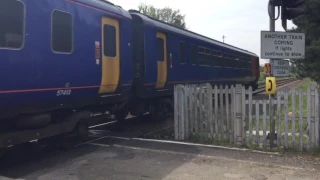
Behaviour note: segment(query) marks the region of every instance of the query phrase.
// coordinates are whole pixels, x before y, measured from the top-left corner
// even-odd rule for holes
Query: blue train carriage
[[[132,47],[132,20],[130,14],[119,7],[105,1],[94,0],[0,0],[0,84],[0,117],[1,123],[0,148],[22,143],[35,139],[39,139],[74,132],[76,126],[85,136],[87,132],[87,126],[94,122],[79,119],[88,119],[95,110],[104,112],[115,105],[121,105],[131,94],[131,87],[133,78]]]
[[[131,110],[131,114],[136,115],[141,115],[144,111],[160,113],[168,112],[173,109],[172,97],[174,84],[189,84],[210,83],[213,85],[227,85],[242,84],[248,86],[250,85],[256,88],[259,77],[259,60],[258,56],[252,53],[214,40],[186,30],[181,29],[166,23],[144,15],[134,10],[129,10],[133,20],[133,56],[135,64],[135,76],[133,88],[136,96]]]

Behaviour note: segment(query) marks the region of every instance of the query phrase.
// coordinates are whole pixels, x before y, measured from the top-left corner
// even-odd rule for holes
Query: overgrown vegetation
[[[160,20],[178,27],[184,29],[186,29],[185,15],[181,14],[180,10],[175,10],[169,7],[160,8],[156,8],[152,5],[149,5],[141,3],[138,7],[139,12],[140,12],[153,18]]]
[[[298,27],[289,31],[294,32],[305,33],[306,42],[305,59],[290,60],[296,67],[297,72],[305,77],[309,77],[317,82],[320,82],[320,12],[320,0],[309,0],[304,3],[303,7],[307,9],[307,14],[300,16],[297,18],[293,19],[293,23]]]

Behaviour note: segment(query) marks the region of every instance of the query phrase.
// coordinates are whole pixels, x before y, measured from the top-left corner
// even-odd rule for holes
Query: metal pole
[[[273,96],[271,95],[269,95],[269,105],[270,129],[270,148],[272,149],[274,145],[275,126],[275,125],[273,117]],[[270,32],[275,32],[275,6],[271,3],[270,5],[269,3],[270,13]],[[271,66],[272,68],[273,61],[271,58],[270,61]],[[271,67],[271,71],[270,75],[271,77],[273,76],[272,69]]]

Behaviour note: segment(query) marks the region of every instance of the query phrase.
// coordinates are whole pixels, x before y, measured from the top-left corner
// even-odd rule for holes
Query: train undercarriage
[[[0,156],[9,148],[13,146],[18,145],[32,141],[36,141],[41,145],[48,145],[57,148],[66,149],[87,140],[89,135],[89,127],[99,124],[105,123],[107,118],[111,118],[113,114],[116,120],[120,122],[125,120],[128,114],[138,117],[141,117],[148,113],[147,120],[154,120],[158,121],[167,115],[173,112],[173,103],[172,98],[166,97],[168,98],[163,98],[144,100],[129,100],[117,106],[104,108],[103,107],[88,108],[88,110],[62,110],[51,112],[35,114],[21,115],[7,121],[3,120],[2,122],[7,124],[6,128],[2,128],[0,131]]]

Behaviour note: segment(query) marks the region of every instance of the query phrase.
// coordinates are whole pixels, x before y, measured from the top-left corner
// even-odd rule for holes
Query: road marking
[[[105,130],[90,130],[90,133],[101,132],[111,132],[113,131]]]
[[[125,140],[131,140],[131,138],[120,137],[114,136],[107,136],[110,138],[120,139]]]
[[[130,138],[121,137],[113,136],[103,136],[103,137],[95,139],[85,142],[75,145],[75,147],[91,143],[102,139],[108,138],[112,138],[126,140],[130,140]]]
[[[118,121],[113,121],[105,123],[92,126],[88,127],[91,128],[89,129],[102,126],[115,123],[116,122]]]
[[[162,140],[151,139],[135,138],[130,138],[134,140],[146,141],[155,142],[166,143],[177,144],[184,145],[206,147],[215,148],[231,150],[244,151],[248,151],[258,153],[272,155],[281,155],[280,153],[274,152],[267,152],[255,150],[246,149],[236,148],[220,146],[212,145],[199,144],[195,143],[180,142],[176,141]]]
[[[252,161],[242,160],[235,159],[218,156],[212,156],[204,155],[194,154],[179,152],[170,151],[162,150],[148,149],[146,148],[134,147],[122,145],[115,144],[111,146],[122,148],[124,148],[136,150],[153,152],[164,153],[168,154],[168,153],[176,155],[180,155],[197,157],[202,158],[208,158],[218,160],[230,161],[234,162],[235,161],[241,163],[245,163],[254,164],[262,166],[268,166],[272,165],[273,167],[277,167],[289,169],[294,170],[302,170],[307,171],[305,170],[314,171],[316,170],[313,168],[302,168],[287,166],[274,164],[262,163]]]
[[[103,139],[108,138],[120,139],[125,140],[136,140],[143,141],[156,142],[174,144],[184,145],[201,147],[205,147],[221,149],[231,150],[256,153],[263,154],[272,155],[276,155],[280,156],[281,154],[282,153],[274,152],[267,152],[256,150],[247,149],[241,148],[228,147],[213,145],[200,144],[194,143],[183,142],[164,140],[149,139],[139,138],[130,138],[114,136],[108,136],[110,135],[99,138],[86,142],[76,145],[77,146],[83,145]]]
[[[95,141],[103,139],[108,137],[109,136],[106,136],[99,138],[89,141],[85,142],[75,145],[75,147],[76,147],[90,143]]]
[[[111,146],[109,145],[104,144],[92,143],[87,143],[87,144],[96,146],[109,147]]]

